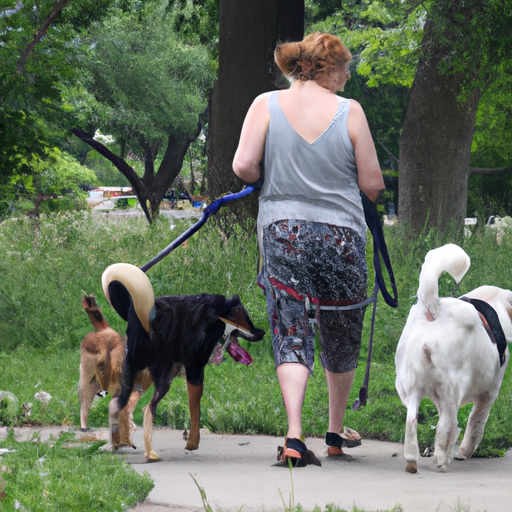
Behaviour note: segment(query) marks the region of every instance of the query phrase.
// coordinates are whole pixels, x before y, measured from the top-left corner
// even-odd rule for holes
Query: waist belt
[[[318,307],[321,310],[339,311],[360,309],[365,307],[374,301],[374,297],[370,297],[361,302],[357,302],[353,300],[347,299],[336,300],[320,299],[316,297],[312,297],[309,293],[303,295],[292,288],[270,277],[269,280],[272,285],[276,288],[284,291],[296,300],[304,302],[308,314],[313,314]]]

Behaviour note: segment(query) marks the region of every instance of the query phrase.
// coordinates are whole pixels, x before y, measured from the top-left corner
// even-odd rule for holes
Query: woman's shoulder
[[[259,95],[253,100],[253,104],[262,104],[260,103],[268,104],[269,98],[274,94],[278,92],[279,91],[269,91]]]
[[[360,103],[357,101],[351,98],[346,98],[350,106],[351,110],[355,111],[356,112],[363,112],[363,109]]]

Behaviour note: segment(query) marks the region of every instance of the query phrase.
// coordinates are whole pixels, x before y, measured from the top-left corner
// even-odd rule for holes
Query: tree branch
[[[398,168],[399,162],[399,161],[387,148],[383,143],[383,142],[379,140],[378,142],[379,144],[384,150],[387,154],[390,160],[390,162],[395,162],[395,163]],[[391,163],[393,170],[395,170],[395,166],[392,164]]]
[[[146,204],[147,196],[145,190],[145,186],[133,169],[125,160],[115,154],[85,131],[79,128],[73,128],[70,131],[88,145],[111,162],[128,180],[132,186],[136,195],[149,223],[152,224],[152,219]]]
[[[24,65],[28,56],[35,46],[42,38],[46,33],[48,29],[55,19],[70,1],[71,0],[58,0],[52,9],[48,17],[43,24],[41,28],[35,36],[33,40],[30,42],[22,53],[17,63],[18,73],[22,73],[24,69]]]

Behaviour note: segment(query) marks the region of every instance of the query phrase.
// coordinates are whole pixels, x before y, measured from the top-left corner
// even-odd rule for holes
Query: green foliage
[[[13,425],[19,415],[20,411],[20,406],[18,398],[12,393],[7,391],[0,391],[0,424],[9,426]]]
[[[485,91],[480,102],[477,114],[476,130],[473,138],[471,163],[471,167],[510,167],[512,162],[512,75],[508,72],[496,73],[496,79]],[[508,67],[504,61],[503,66],[503,71]]]
[[[506,173],[495,176],[487,176],[479,174],[471,174],[469,178],[468,194],[467,215],[470,217],[476,217],[483,221],[487,219],[492,215],[499,216],[512,215],[512,174]]]
[[[450,0],[440,0],[429,3],[428,16],[431,31],[429,36],[431,41],[437,41],[434,45],[425,47],[425,58],[436,58],[441,56],[440,73],[461,73],[464,78],[463,85],[471,92],[475,86],[484,87],[496,79],[495,73],[503,70],[504,58],[509,69],[511,60],[506,57],[512,49],[512,42],[510,38],[510,25],[512,18],[512,13],[508,4],[499,0],[490,0],[483,3],[478,0],[470,0],[462,2],[454,2]],[[442,52],[434,56],[431,52]]]
[[[7,439],[0,441],[0,446],[13,451],[2,456],[2,475],[5,480],[5,496],[1,501],[3,511],[30,510],[34,512],[53,511],[80,512],[87,510],[101,510],[115,512],[120,512],[134,507],[137,502],[144,501],[154,485],[147,473],[140,475],[119,456],[98,451],[104,442],[89,443],[77,443],[74,433],[64,433],[58,438],[43,442],[37,434],[30,442],[17,442],[12,429]]]
[[[62,152],[56,148],[46,151],[46,158],[37,162],[33,167],[37,174],[34,187],[37,193],[47,195],[59,195],[67,191],[69,191],[76,195],[81,193],[80,186],[89,185],[93,184],[96,180],[96,176],[93,171],[79,164],[74,158],[67,154]]]
[[[84,63],[89,76],[86,87],[98,103],[91,102],[93,113],[91,117],[98,119],[103,133],[111,133],[124,142],[141,159],[150,148],[154,152],[160,148],[166,149],[169,138],[193,132],[197,125],[199,113],[205,109],[206,95],[213,83],[213,71],[208,54],[201,46],[184,43],[168,27],[174,23],[175,12],[166,10],[167,2],[150,2],[141,11],[117,12],[105,19],[83,38],[89,44]]]
[[[172,28],[174,32],[178,33],[187,40],[197,42],[206,47],[212,58],[215,63],[214,66],[216,68],[218,57],[219,19],[219,0],[170,0],[168,5],[173,7],[175,12]]]
[[[62,91],[66,84],[73,83],[81,71],[75,60],[76,50],[72,42],[76,34],[75,30],[78,25],[83,27],[113,2],[109,0],[72,2],[57,18],[28,55],[21,60],[22,54],[40,29],[55,4],[53,0],[38,1],[34,8],[24,5],[15,13],[0,17],[0,174],[3,179],[12,175],[26,175],[34,172],[30,165],[38,158],[43,158],[47,147],[51,147],[49,140],[57,134],[62,138],[66,128],[62,123]],[[10,8],[15,2],[9,2]]]

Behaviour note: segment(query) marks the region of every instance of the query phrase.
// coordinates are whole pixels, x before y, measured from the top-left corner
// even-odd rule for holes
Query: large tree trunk
[[[422,46],[422,56],[418,65],[407,112],[402,129],[400,140],[399,171],[399,221],[409,226],[418,234],[425,228],[437,227],[443,233],[450,225],[462,229],[466,211],[470,154],[477,109],[481,94],[479,89],[466,90],[462,97],[462,83],[471,83],[463,73],[440,74],[439,65],[443,59],[448,57],[446,48],[433,37],[433,27],[427,22]],[[467,72],[477,71],[475,62],[475,69]]]
[[[244,184],[232,172],[232,161],[235,153],[246,112],[256,96],[264,92],[275,89],[275,72],[273,54],[278,39],[299,40],[303,38],[304,22],[304,0],[220,0],[219,33],[219,64],[218,77],[210,101],[209,145],[208,156],[208,193],[213,199],[228,191],[239,191]],[[257,203],[255,195],[244,200],[244,215],[255,216],[257,211]],[[230,203],[232,210],[236,210],[239,205]]]

